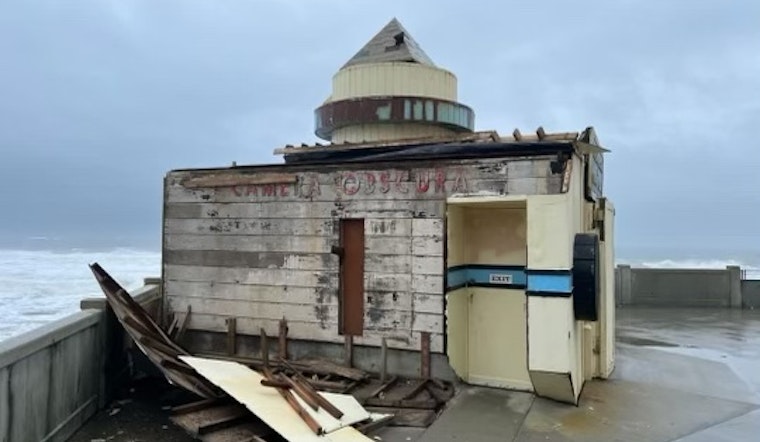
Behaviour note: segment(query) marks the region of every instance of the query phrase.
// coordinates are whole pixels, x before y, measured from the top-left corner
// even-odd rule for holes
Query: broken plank
[[[173,337],[175,341],[180,342],[187,328],[187,323],[188,325],[190,315],[192,310],[190,305],[188,305],[186,313],[182,315],[177,327],[176,333]]]
[[[393,376],[388,380],[383,383],[369,394],[369,397],[376,397],[387,389],[394,385],[398,380],[398,376]]]
[[[237,407],[225,415],[213,420],[202,424],[198,426],[197,432],[200,436],[236,425],[252,415],[247,409],[241,407]]]
[[[425,389],[428,382],[428,381],[429,380],[426,379],[419,381],[415,387],[405,395],[403,399],[412,399]]]
[[[364,403],[366,406],[381,407],[404,408],[423,409],[432,410],[438,407],[438,403],[435,399],[417,400],[393,400],[377,398],[367,398]]]
[[[373,432],[390,424],[394,419],[396,415],[389,414],[358,425],[354,427],[363,434],[367,434]]]
[[[317,393],[309,383],[309,381],[294,367],[284,359],[279,361],[295,373],[296,378],[300,381],[306,391],[306,393],[312,396],[317,401],[318,405],[322,407],[331,415],[336,419],[339,419],[344,415],[339,409],[319,395]],[[300,385],[297,383],[293,385]]]
[[[287,320],[283,316],[279,323],[278,351],[278,355],[280,359],[288,359],[287,338],[288,331]]]
[[[202,400],[193,402],[177,406],[171,408],[171,414],[176,415],[188,413],[197,411],[208,408],[220,402],[216,399],[204,399]]]
[[[340,365],[329,361],[313,359],[311,360],[304,360],[292,361],[290,362],[293,366],[298,367],[301,371],[310,372],[318,374],[335,374],[352,380],[359,381],[366,379],[369,375],[364,371],[359,369],[346,367]]]
[[[227,353],[233,357],[237,352],[237,334],[236,317],[230,317],[226,319],[227,327]]]

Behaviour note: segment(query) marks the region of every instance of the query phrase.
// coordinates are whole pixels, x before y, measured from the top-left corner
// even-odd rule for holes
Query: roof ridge
[[[389,62],[412,62],[435,67],[435,64],[398,20],[395,16],[347,62],[343,65],[341,69],[354,65],[361,64]]]

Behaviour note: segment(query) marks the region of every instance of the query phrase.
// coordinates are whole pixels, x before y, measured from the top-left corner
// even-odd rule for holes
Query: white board
[[[315,411],[294,395],[307,411],[327,433],[319,436],[314,433],[275,389],[261,385],[262,375],[251,369],[236,362],[186,356],[179,357],[208,380],[219,387],[261,419],[282,437],[291,442],[344,442],[352,441],[361,442],[372,441],[349,425],[371,418],[369,414],[352,396],[330,393],[319,393],[345,414],[339,421],[322,409]]]

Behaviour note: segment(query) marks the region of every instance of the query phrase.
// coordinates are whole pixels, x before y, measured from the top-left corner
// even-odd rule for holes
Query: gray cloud
[[[10,0],[0,6],[0,202],[9,209],[0,222],[0,236],[119,232],[156,238],[160,227],[161,181],[166,171],[176,168],[279,161],[270,151],[287,143],[312,142],[312,110],[329,95],[331,75],[391,17],[398,16],[435,62],[458,74],[461,100],[476,109],[478,128],[510,132],[516,126],[527,132],[542,124],[548,130],[578,130],[594,124],[604,145],[613,151],[606,160],[606,186],[618,209],[618,240],[623,250],[643,247],[743,249],[760,242],[757,226],[760,215],[760,148],[754,134],[760,117],[760,56],[758,52],[760,4],[739,1],[503,2],[307,1],[151,1],[83,0],[72,2]]]

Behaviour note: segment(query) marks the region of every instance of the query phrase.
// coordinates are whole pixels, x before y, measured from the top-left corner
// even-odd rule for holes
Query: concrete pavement
[[[673,441],[685,442],[754,440],[760,432],[760,311],[717,309],[664,309],[626,308],[618,310],[616,370],[610,380],[588,382],[585,387],[578,407],[569,406],[524,393],[469,386],[464,386],[433,425],[426,430],[411,433],[406,429],[389,428],[377,435],[386,442],[418,440],[428,442],[465,441],[638,441],[644,442]]]

